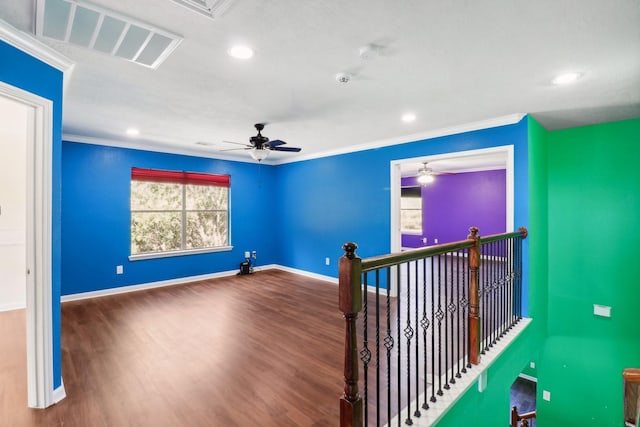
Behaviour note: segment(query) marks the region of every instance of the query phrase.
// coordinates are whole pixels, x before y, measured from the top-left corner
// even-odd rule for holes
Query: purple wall
[[[427,245],[434,245],[437,238],[439,244],[461,240],[467,237],[461,230],[467,230],[471,226],[478,226],[481,235],[487,235],[506,232],[506,170],[500,170],[488,171],[461,173],[450,175],[438,175],[433,183],[422,187],[423,213],[423,232],[421,236],[411,235],[402,235],[402,247],[415,247],[423,246],[422,237],[427,237]],[[414,177],[402,178],[402,186],[408,186],[417,185]]]

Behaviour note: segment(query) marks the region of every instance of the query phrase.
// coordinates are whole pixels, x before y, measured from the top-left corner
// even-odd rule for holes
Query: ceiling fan
[[[259,162],[267,158],[271,150],[272,151],[300,152],[302,148],[294,147],[282,147],[287,143],[281,140],[271,140],[267,137],[262,135],[261,132],[264,129],[265,123],[258,123],[254,125],[259,134],[256,135],[249,138],[250,144],[241,143],[229,141],[225,141],[223,142],[244,146],[243,150],[250,150],[249,153],[251,157]],[[241,148],[235,149],[221,150],[224,151],[240,150]]]
[[[436,175],[453,175],[456,173],[446,172],[434,172],[431,168],[427,166],[428,162],[424,161],[422,167],[418,169],[417,182],[422,185],[425,185],[434,182]]]

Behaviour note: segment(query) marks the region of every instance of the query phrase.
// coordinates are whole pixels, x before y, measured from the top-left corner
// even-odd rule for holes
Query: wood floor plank
[[[26,409],[26,364],[24,360],[24,311],[0,313],[2,352],[0,362],[0,425],[17,426],[289,426],[336,426],[338,418],[338,399],[342,389],[343,321],[337,307],[337,286],[276,269],[250,275],[216,279],[184,285],[64,303],[62,307],[62,366],[67,398],[54,407],[44,410]],[[22,322],[20,327],[8,328],[7,323]]]

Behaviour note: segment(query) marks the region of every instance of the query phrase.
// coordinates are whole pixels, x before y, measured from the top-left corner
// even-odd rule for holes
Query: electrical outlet
[[[543,390],[543,400],[547,401],[551,401],[551,393],[549,391],[545,390]]]
[[[117,265],[116,268],[116,274],[120,275],[123,274],[123,265]]]
[[[244,257],[247,259],[251,257],[249,256],[251,256],[249,251],[245,251],[244,253]]]
[[[255,251],[252,251],[252,258],[255,259],[257,258],[257,251],[253,250]]]
[[[422,239],[422,243],[426,245],[428,240],[427,241],[427,237],[423,237]]]
[[[531,361],[533,362],[530,362],[530,367],[531,369],[535,369],[536,367],[536,366],[535,362]]]
[[[597,304],[594,304],[594,315],[600,316],[603,317],[611,317],[611,307]]]
[[[330,259],[331,258],[327,257],[325,259],[325,265],[328,265],[326,266],[330,265]]]
[[[438,240],[436,237],[434,240],[434,244],[438,244]]]

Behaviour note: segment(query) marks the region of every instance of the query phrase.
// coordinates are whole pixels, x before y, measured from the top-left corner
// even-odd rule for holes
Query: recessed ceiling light
[[[250,47],[243,45],[237,45],[232,47],[227,51],[230,56],[237,59],[249,59],[254,56],[254,51]]]
[[[412,122],[416,120],[416,115],[413,113],[406,113],[402,115],[401,120],[406,123],[408,123]]]
[[[572,83],[579,79],[582,75],[581,73],[577,72],[567,72],[569,73],[565,73],[557,75],[551,82],[555,85],[564,85]]]
[[[133,128],[129,128],[126,130],[126,134],[130,136],[138,136],[140,132],[139,131],[138,129]]]

